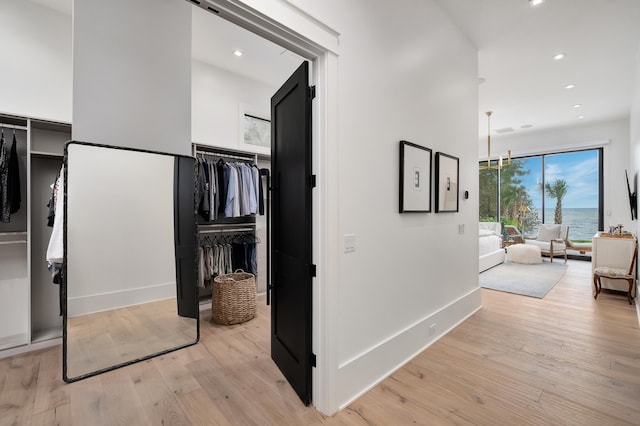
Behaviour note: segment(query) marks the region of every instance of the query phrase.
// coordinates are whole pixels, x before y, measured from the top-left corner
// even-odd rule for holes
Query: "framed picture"
[[[400,150],[399,213],[412,212],[431,212],[431,182],[432,150],[422,146],[405,141],[400,141]]]
[[[239,104],[239,146],[241,150],[262,154],[269,155],[271,150],[271,123],[269,119],[269,114],[257,107],[243,104]]]
[[[445,212],[459,212],[459,193],[458,189],[459,171],[459,158],[437,151],[435,165],[435,209],[436,213]]]

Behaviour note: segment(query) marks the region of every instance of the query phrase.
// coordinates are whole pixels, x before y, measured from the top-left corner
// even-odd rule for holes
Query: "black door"
[[[306,406],[311,402],[311,340],[312,277],[311,166],[311,91],[308,85],[308,62],[304,62],[271,99],[272,139],[272,237],[271,245],[272,258],[271,354],[273,359]]]

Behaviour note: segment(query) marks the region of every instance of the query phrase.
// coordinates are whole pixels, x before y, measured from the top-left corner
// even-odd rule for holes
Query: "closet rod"
[[[210,229],[198,230],[199,234],[224,233],[237,232],[250,232],[255,230],[252,228],[230,228],[228,229]]]
[[[27,130],[27,128],[28,127],[24,126],[9,124],[5,124],[0,122],[0,128],[12,129],[17,130]]]
[[[252,161],[256,160],[254,155],[248,156],[240,156],[232,154],[226,154],[214,152],[196,150],[196,154],[208,155],[211,156],[238,159]]]

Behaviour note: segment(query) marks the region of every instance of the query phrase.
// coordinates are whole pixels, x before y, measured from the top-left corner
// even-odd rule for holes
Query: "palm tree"
[[[555,224],[562,224],[562,200],[566,195],[569,188],[566,181],[563,179],[556,179],[553,184],[549,183],[545,183],[545,189],[549,197],[557,200],[554,215],[554,220]]]

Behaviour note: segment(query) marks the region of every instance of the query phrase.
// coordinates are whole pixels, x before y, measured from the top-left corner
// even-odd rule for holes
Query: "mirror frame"
[[[168,156],[196,161],[191,156],[148,150],[71,140],[64,145],[64,189],[63,193],[64,199],[63,207],[64,212],[63,231],[64,258],[62,267],[63,275],[61,286],[62,310],[63,321],[62,356],[62,369],[64,382],[71,383],[101,374],[191,346],[196,345],[200,339],[200,322],[198,290],[194,291],[194,299],[196,327],[196,336],[193,341],[130,360],[74,377],[68,377],[67,362],[68,337],[67,328],[67,266],[68,262],[67,253],[67,222],[68,216],[67,212],[68,170],[68,145],[79,145],[144,153]],[[194,250],[193,257],[193,269],[197,278],[198,260],[197,252],[198,248],[198,236],[195,205],[195,166],[194,168],[193,191],[193,201],[194,205],[189,208],[194,214],[186,216],[192,219],[187,225],[193,227]],[[185,215],[180,214],[179,219],[175,213],[178,200],[176,193],[176,169],[174,161],[174,231],[179,225],[179,220],[185,226]],[[180,274],[178,264],[178,253],[174,253],[176,264],[176,287],[180,285]],[[174,233],[174,251],[177,251],[176,238]],[[196,289],[196,281],[192,284]],[[176,288],[176,299],[178,296]]]

